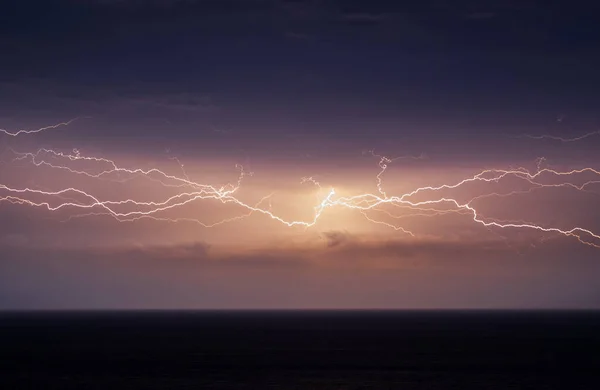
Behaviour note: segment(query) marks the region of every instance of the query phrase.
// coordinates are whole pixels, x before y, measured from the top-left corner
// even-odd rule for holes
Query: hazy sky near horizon
[[[600,211],[599,103],[600,34],[596,11],[561,2],[549,6],[536,1],[414,2],[315,0],[68,0],[46,1],[22,0],[0,5],[0,309],[208,308],[600,308]]]

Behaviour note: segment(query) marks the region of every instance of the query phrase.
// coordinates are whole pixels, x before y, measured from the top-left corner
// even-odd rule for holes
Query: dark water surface
[[[80,312],[0,313],[0,389],[361,389],[600,389],[600,312],[427,312],[381,311],[207,312]]]

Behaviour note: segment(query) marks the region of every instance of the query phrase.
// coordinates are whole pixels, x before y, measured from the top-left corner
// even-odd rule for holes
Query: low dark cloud
[[[344,232],[334,231],[329,231],[331,232],[327,232],[323,233],[323,237],[326,239],[327,247],[335,247],[341,245],[350,241],[351,237],[348,233]]]
[[[319,240],[298,245],[270,246],[254,249],[217,248],[201,242],[166,246],[129,246],[110,249],[102,248],[34,247],[18,237],[3,237],[0,252],[0,309],[60,308],[264,308],[337,307],[441,308],[599,307],[598,290],[594,277],[600,270],[596,252],[591,248],[587,251],[566,239],[551,240],[536,248],[525,245],[507,245],[503,240],[474,242],[427,239],[383,239],[375,237],[352,236],[339,231],[323,234],[329,240],[325,243]],[[570,255],[576,245],[578,257]]]

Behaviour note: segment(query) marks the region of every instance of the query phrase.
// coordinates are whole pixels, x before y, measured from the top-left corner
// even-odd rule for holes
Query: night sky
[[[0,309],[198,308],[600,308],[600,90],[600,32],[597,9],[581,7],[572,2],[498,1],[218,0],[14,0],[0,6]]]

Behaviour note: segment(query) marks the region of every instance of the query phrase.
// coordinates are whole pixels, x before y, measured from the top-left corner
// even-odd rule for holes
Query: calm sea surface
[[[0,313],[0,389],[404,389],[600,389],[600,312],[488,312],[368,311],[206,312],[78,312]]]

